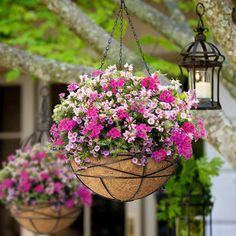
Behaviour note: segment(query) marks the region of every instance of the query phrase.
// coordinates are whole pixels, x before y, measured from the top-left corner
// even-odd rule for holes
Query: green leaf
[[[21,74],[21,72],[17,69],[13,69],[15,70],[11,70],[6,73],[5,74],[5,78],[7,82],[10,82],[18,79]]]

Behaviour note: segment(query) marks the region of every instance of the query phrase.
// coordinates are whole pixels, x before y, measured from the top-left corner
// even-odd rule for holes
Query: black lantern
[[[182,206],[184,214],[176,220],[176,236],[186,235],[187,236],[205,236],[207,235],[212,236],[212,213],[213,203],[207,194],[202,193],[200,194],[196,194],[192,193],[188,195],[183,199],[183,201]],[[205,226],[208,225],[208,227]]]
[[[211,43],[206,41],[206,37],[204,33],[209,30],[204,26],[202,18],[205,12],[205,8],[202,3],[198,3],[196,7],[196,12],[199,18],[198,25],[194,31],[197,32],[195,37],[195,41],[188,45],[182,50],[181,55],[183,57],[182,61],[179,66],[181,71],[181,79],[184,85],[184,90],[195,90],[196,96],[199,101],[197,109],[204,110],[208,110],[221,109],[220,100],[219,81],[221,68],[225,58],[220,52],[215,45]],[[189,77],[187,81],[185,80],[186,76]]]
[[[188,192],[185,196],[181,198],[181,203],[177,206],[181,207],[181,215],[175,219],[175,225],[168,225],[169,222],[162,222],[164,221],[159,222],[158,229],[161,233],[161,235],[174,236],[212,236],[212,213],[213,205],[212,196],[208,193],[203,191],[204,189],[199,188],[197,189],[188,191]],[[165,193],[164,189],[162,193],[161,191],[157,196],[157,202],[161,201],[163,199],[167,199],[166,208],[170,207],[172,210],[177,207],[175,205],[179,200],[180,196],[176,195],[169,195]]]

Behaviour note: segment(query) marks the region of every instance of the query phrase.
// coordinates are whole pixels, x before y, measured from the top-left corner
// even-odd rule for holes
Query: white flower
[[[113,96],[112,95],[112,92],[110,91],[109,91],[105,94],[109,97]]]
[[[182,119],[188,118],[187,117],[186,113],[181,113],[181,115],[180,115]]]
[[[98,152],[100,150],[100,146],[97,145],[94,147],[94,151]]]
[[[149,118],[148,121],[149,124],[152,125],[156,122],[155,121],[153,118]]]

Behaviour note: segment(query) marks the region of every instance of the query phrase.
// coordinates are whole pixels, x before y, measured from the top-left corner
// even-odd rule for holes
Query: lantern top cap
[[[186,67],[189,63],[191,65],[194,61],[195,67],[196,65],[203,66],[221,66],[225,59],[225,58],[214,44],[206,41],[206,37],[204,33],[208,31],[208,28],[204,26],[204,23],[202,17],[204,16],[205,12],[205,8],[203,4],[199,2],[196,6],[196,13],[199,17],[198,24],[194,32],[196,32],[195,41],[189,44],[182,50],[181,55],[182,57],[183,55],[183,60],[182,65],[186,65]]]

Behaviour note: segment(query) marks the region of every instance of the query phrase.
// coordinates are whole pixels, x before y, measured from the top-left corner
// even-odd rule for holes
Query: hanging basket
[[[60,231],[64,229],[70,225],[75,221],[78,216],[80,212],[79,208],[70,208],[62,207],[58,210],[53,209],[49,204],[42,204],[44,205],[29,206],[25,206],[14,208],[16,207],[10,207],[11,214],[17,221],[21,226],[30,231],[39,234],[53,234]]]
[[[151,194],[161,188],[176,171],[178,159],[176,158],[169,158],[158,163],[154,160],[150,158],[145,166],[140,166],[136,165],[131,162],[132,158],[130,155],[120,154],[115,160],[110,157],[98,160],[91,156],[91,162],[86,165],[87,169],[79,169],[75,161],[71,160],[70,163],[75,174],[80,181],[94,192],[104,197],[125,202],[127,201],[131,201],[143,198]]]

